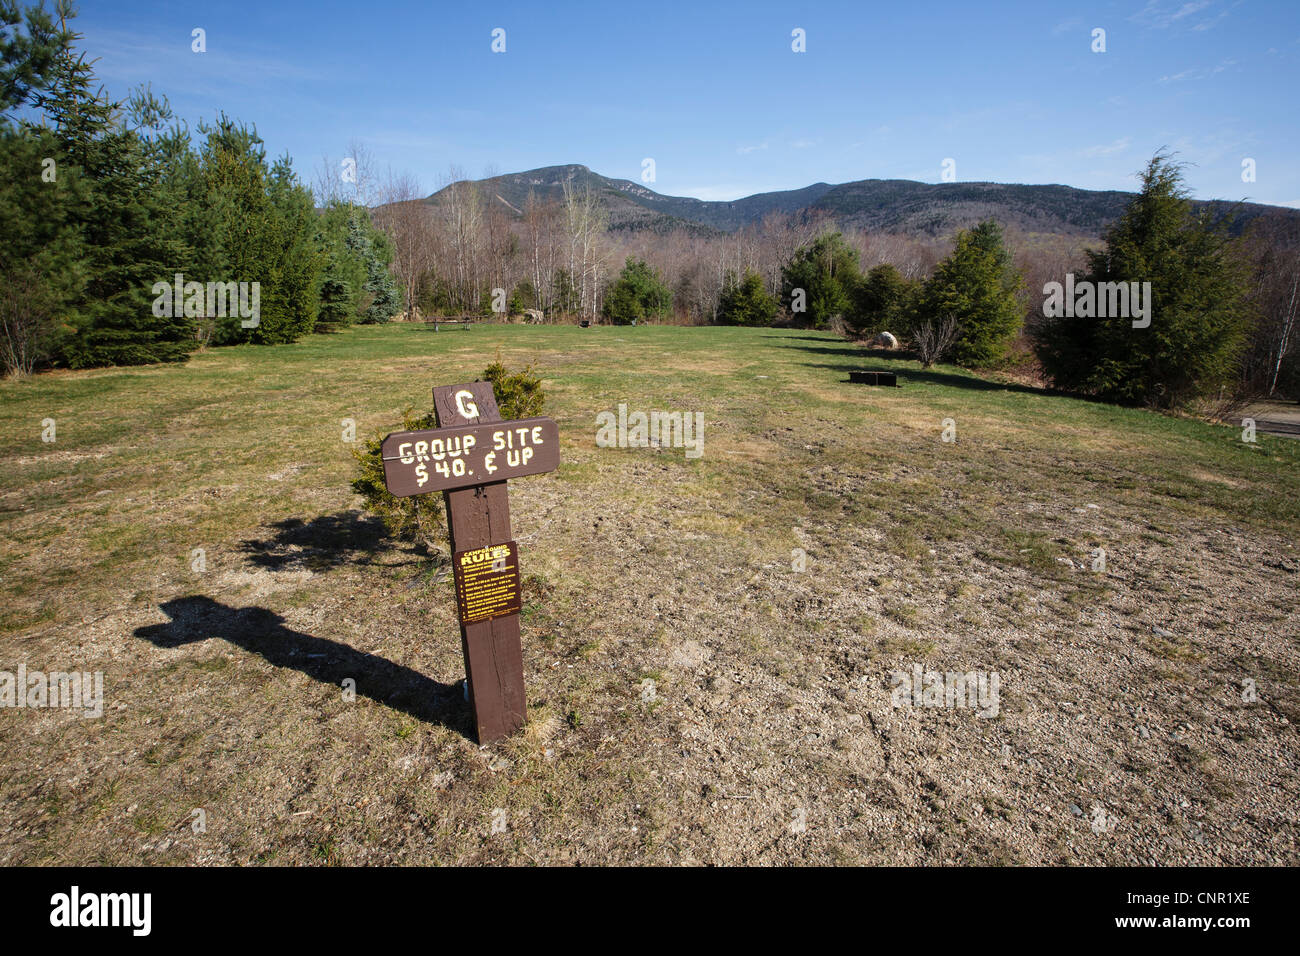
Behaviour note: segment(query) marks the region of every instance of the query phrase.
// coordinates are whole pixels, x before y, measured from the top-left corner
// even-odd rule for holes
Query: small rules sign
[[[510,542],[458,552],[452,558],[459,615],[463,623],[474,623],[520,612],[522,606],[520,580],[516,543]]]

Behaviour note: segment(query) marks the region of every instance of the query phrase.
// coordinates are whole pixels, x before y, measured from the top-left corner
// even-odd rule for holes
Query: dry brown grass
[[[187,367],[64,373],[0,385],[0,513],[4,535],[0,669],[74,667],[105,672],[105,717],[87,720],[56,710],[0,709],[0,863],[829,863],[1296,863],[1299,485],[1296,449],[1273,439],[1242,448],[1233,431],[983,384],[958,372],[901,363],[903,389],[849,387],[843,371],[864,362],[851,346],[824,335],[769,330],[494,326],[437,333],[413,326],[358,330],[285,348],[211,349]],[[457,683],[463,672],[450,586],[427,581],[418,554],[383,543],[347,486],[353,467],[338,421],[354,417],[361,436],[391,425],[433,385],[474,378],[499,352],[507,365],[536,364],[564,441],[562,469],[512,486],[512,511],[526,582],[523,636],[530,709],[526,731],[500,747],[475,746]],[[595,448],[595,414],[617,406],[704,412],[708,423],[702,460],[671,450]],[[891,707],[891,674],[919,662],[927,669],[1000,673],[1001,714]],[[59,442],[41,445],[39,420],[59,421]],[[939,441],[941,419],[957,419],[957,443]],[[206,548],[207,571],[190,571],[192,548]],[[1106,571],[1089,569],[1095,547],[1107,549]],[[339,682],[357,679],[356,702],[345,701]],[[206,833],[190,826],[196,808],[206,811]],[[1094,804],[1115,824],[1094,830]],[[1245,679],[1256,681],[1258,700],[1242,700]],[[806,571],[792,570],[794,548],[806,552]]]

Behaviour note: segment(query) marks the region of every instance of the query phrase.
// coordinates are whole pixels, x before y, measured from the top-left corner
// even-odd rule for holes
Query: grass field
[[[1079,401],[868,354],[827,334],[757,329],[480,326],[467,331],[393,325],[313,338],[293,346],[214,349],[181,366],[56,373],[0,383],[0,669],[103,671],[104,714],[96,719],[57,709],[0,708],[0,863],[1097,863],[1297,864],[1300,802],[1296,730],[1300,717],[1300,442],[1266,436],[1245,444],[1238,430]],[[560,471],[511,483],[511,509],[526,582],[522,624],[530,723],[515,740],[482,749],[470,739],[453,594],[413,549],[388,542],[348,486],[356,470],[342,421],[355,420],[358,437],[395,429],[406,407],[428,410],[430,386],[472,380],[499,354],[507,365],[535,364],[563,439]],[[598,449],[595,416],[624,402],[632,409],[701,412],[706,422],[702,458],[675,448]],[[893,707],[893,672],[997,672],[1001,699],[996,717],[954,707]],[[896,368],[905,387],[879,390],[846,383],[849,367]],[[55,442],[42,442],[43,419],[55,420]]]

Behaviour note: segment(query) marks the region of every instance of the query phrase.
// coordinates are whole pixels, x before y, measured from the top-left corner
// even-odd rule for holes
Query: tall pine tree
[[[831,232],[818,237],[809,245],[799,248],[782,270],[782,300],[797,321],[805,321],[814,328],[826,328],[834,317],[845,317],[852,309],[852,291],[860,281],[858,255],[839,232]]]
[[[938,265],[923,289],[917,315],[919,321],[937,322],[948,316],[956,317],[959,333],[943,358],[965,367],[993,366],[1004,357],[1023,324],[1023,309],[1018,297],[1022,281],[1003,242],[1001,227],[989,219],[970,229],[959,232],[954,251]]]
[[[1242,277],[1228,250],[1227,232],[1205,215],[1193,215],[1182,181],[1181,165],[1158,153],[1142,173],[1142,190],[1104,235],[1105,249],[1089,252],[1086,282],[1151,282],[1149,327],[1135,329],[1130,316],[1045,318],[1036,348],[1045,369],[1057,386],[1118,403],[1173,408],[1234,382],[1249,323]]]
[[[169,216],[156,190],[163,174],[156,155],[127,123],[126,111],[95,86],[92,69],[72,46],[81,37],[67,28],[66,19],[61,25],[64,46],[56,57],[49,86],[34,97],[34,105],[52,136],[58,167],[87,187],[69,209],[69,222],[81,233],[85,282],[69,309],[68,330],[60,345],[61,358],[71,367],[146,363],[183,360],[194,346],[193,323],[179,310],[162,318],[153,314],[151,288],[189,257],[183,241],[164,228]]]

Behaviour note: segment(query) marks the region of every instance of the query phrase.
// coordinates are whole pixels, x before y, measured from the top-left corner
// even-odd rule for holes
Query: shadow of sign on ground
[[[357,694],[426,722],[442,725],[472,739],[472,724],[459,687],[430,679],[417,671],[384,658],[329,639],[318,637],[285,627],[283,617],[261,607],[232,608],[204,596],[190,596],[161,603],[160,608],[171,621],[139,628],[133,634],[166,650],[213,639],[222,639],[262,658],[275,667],[292,668],[316,680],[343,690],[344,680],[354,680]]]

